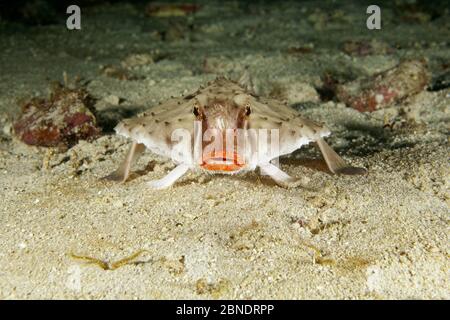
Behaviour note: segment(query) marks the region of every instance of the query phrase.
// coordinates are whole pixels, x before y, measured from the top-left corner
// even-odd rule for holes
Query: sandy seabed
[[[322,100],[316,89],[325,71],[364,77],[390,68],[404,58],[426,58],[434,75],[441,64],[450,60],[448,13],[432,21],[401,23],[393,10],[383,10],[383,30],[372,32],[365,29],[365,6],[325,3],[319,10],[314,2],[274,4],[260,7],[232,2],[223,5],[207,0],[193,17],[173,19],[143,17],[141,9],[128,5],[91,7],[83,12],[82,31],[68,31],[63,24],[28,28],[0,23],[0,175],[1,194],[0,211],[0,298],[141,299],[449,299],[449,98],[450,90],[424,91],[392,107],[367,114],[348,108],[342,103]],[[335,176],[328,173],[318,152],[308,146],[281,160],[281,167],[292,176],[308,178],[308,187],[284,189],[256,173],[232,176],[190,173],[169,190],[151,190],[145,182],[159,178],[174,166],[170,161],[148,153],[138,162],[131,180],[123,185],[98,180],[116,168],[129,147],[129,141],[112,133],[111,128],[121,118],[131,116],[173,95],[191,92],[218,74],[239,75],[247,66],[263,94],[280,96],[311,119],[325,122],[334,134],[327,141],[350,163],[368,168],[368,176]],[[12,120],[19,115],[18,99],[47,94],[49,80],[62,80],[63,72],[86,79],[88,91],[98,99],[96,107],[105,129],[103,136],[92,142],[83,141],[66,151],[26,146],[11,135]],[[395,48],[393,52],[351,57],[340,49],[343,41],[351,39],[384,43]],[[74,258],[71,254],[98,258],[108,266],[143,249],[140,255],[113,270],[104,270],[100,264]],[[123,67],[135,78],[121,81],[102,72],[106,65]],[[151,55],[156,61],[136,58],[137,54]],[[392,128],[385,128],[386,119],[396,121]]]

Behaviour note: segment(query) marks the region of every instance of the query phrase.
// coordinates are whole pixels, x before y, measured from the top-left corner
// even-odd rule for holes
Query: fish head
[[[205,170],[213,172],[234,173],[243,169],[246,166],[244,144],[244,130],[248,128],[248,120],[251,113],[250,105],[240,104],[235,98],[225,99],[221,97],[215,97],[210,99],[204,99],[204,103],[194,106],[193,112],[196,120],[201,123],[202,133],[202,155],[201,168]]]

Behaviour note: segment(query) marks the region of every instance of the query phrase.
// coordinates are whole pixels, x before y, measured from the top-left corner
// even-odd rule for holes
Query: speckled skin
[[[237,83],[223,78],[219,78],[193,94],[178,98],[172,98],[158,106],[154,107],[135,118],[123,120],[115,129],[118,134],[130,138],[139,143],[143,144],[150,150],[156,154],[169,157],[174,144],[171,140],[171,133],[178,128],[187,129],[193,136],[194,120],[203,120],[203,131],[208,128],[229,129],[237,128],[248,129],[280,129],[280,155],[289,154],[304,145],[321,137],[329,135],[330,131],[324,126],[304,118],[295,110],[275,100],[259,97],[249,93]],[[199,108],[202,113],[200,117],[194,116],[193,108]],[[248,106],[252,113],[246,117],[243,112]]]
[[[290,177],[270,162],[279,156],[291,153],[302,146],[311,142],[317,142],[331,171],[337,173],[355,173],[355,168],[349,167],[321,138],[330,134],[329,128],[304,118],[295,110],[275,100],[261,97],[249,92],[236,82],[223,78],[219,78],[192,94],[177,98],[172,98],[135,118],[123,120],[115,129],[118,134],[132,139],[137,146],[144,146],[158,155],[172,158],[179,166],[166,176],[164,181],[158,181],[151,186],[161,188],[169,186],[190,169],[201,169],[215,173],[234,173],[253,170],[259,166],[262,172],[270,176],[280,185],[288,185],[297,180]],[[225,135],[226,129],[256,129],[253,133],[261,129],[278,129],[278,138],[279,144],[278,151],[265,154],[261,157],[253,157],[257,153],[264,154],[259,148],[259,137],[249,134],[245,136],[245,154],[237,155],[244,159],[244,165],[223,170],[214,170],[193,160],[195,148],[187,148],[185,142],[172,140],[172,133],[177,129],[184,129],[190,134],[192,147],[196,143],[194,124],[197,120],[202,126],[202,134],[208,129],[217,129]],[[172,155],[182,149],[188,149],[188,160],[176,161]],[[122,171],[128,172],[136,149],[132,148],[128,157],[129,161],[124,163]],[[115,177],[122,175],[126,181],[126,175],[121,172],[116,172]],[[268,139],[272,138],[272,133],[268,133]]]

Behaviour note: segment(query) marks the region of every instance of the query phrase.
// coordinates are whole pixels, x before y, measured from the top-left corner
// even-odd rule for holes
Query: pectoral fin
[[[120,182],[124,182],[128,179],[130,172],[131,165],[136,161],[145,149],[145,145],[134,142],[128,152],[126,157],[117,170],[116,170],[107,176],[103,177],[102,179]]]
[[[322,138],[321,138],[316,141],[319,148],[323,155],[325,161],[328,167],[331,172],[337,174],[356,175],[360,175],[367,174],[367,169],[358,167],[354,167],[347,164],[344,159],[341,158]]]
[[[269,176],[279,185],[283,187],[292,187],[297,186],[300,182],[300,180],[296,178],[290,176],[276,166],[270,163],[262,163],[264,164],[259,164],[260,170],[261,168],[261,173],[262,173]]]
[[[165,176],[162,178],[158,180],[153,180],[148,182],[148,184],[151,188],[156,189],[164,189],[169,187],[172,185],[187,172],[190,168],[191,167],[187,164],[180,164],[176,167]]]

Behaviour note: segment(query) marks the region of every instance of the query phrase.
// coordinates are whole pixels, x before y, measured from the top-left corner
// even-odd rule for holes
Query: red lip
[[[201,167],[206,170],[211,171],[215,171],[232,172],[240,170],[245,164],[242,158],[235,152],[227,152],[224,150],[222,151],[217,151],[213,152],[208,155],[203,155]]]

